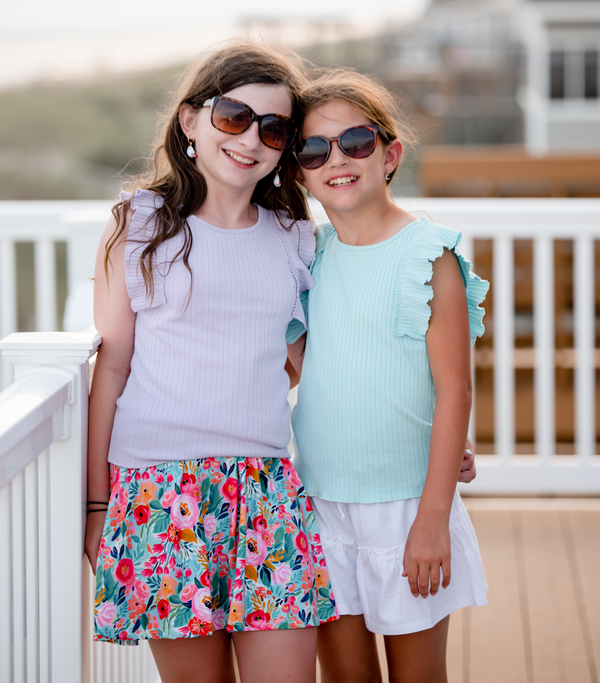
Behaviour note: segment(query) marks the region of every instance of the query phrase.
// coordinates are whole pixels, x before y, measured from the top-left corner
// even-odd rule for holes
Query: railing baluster
[[[13,603],[14,607],[13,616],[14,639],[13,643],[14,655],[14,681],[26,681],[26,602],[25,582],[24,578],[26,565],[25,528],[24,520],[25,510],[24,473],[22,472],[13,480],[12,493],[12,540],[13,574]]]
[[[0,612],[0,681],[13,681],[14,657],[13,643],[14,639],[14,624],[13,620],[14,606],[12,583],[12,556],[13,552],[12,543],[12,482],[0,490],[0,603],[1,607]]]
[[[586,464],[595,452],[595,369],[594,358],[595,336],[595,314],[594,277],[595,263],[594,240],[588,237],[579,237],[574,242],[574,316],[575,322],[574,331],[576,354],[575,387],[576,452]]]
[[[38,458],[38,509],[39,547],[38,551],[39,563],[39,626],[40,648],[40,683],[50,683],[51,661],[51,641],[52,635],[50,626],[51,616],[50,589],[51,584],[50,561],[50,549],[49,545],[50,533],[49,480],[48,461],[49,451],[45,450]]]
[[[495,409],[494,430],[495,450],[503,466],[508,466],[510,456],[514,455],[515,443],[515,405],[514,338],[514,266],[513,239],[501,235],[493,242],[493,265],[494,327],[493,331],[494,345],[494,399]]]
[[[24,471],[24,475],[25,549],[26,563],[25,567],[26,619],[26,643],[27,677],[28,683],[37,683],[39,679],[40,664],[39,655],[39,568],[38,545],[39,541],[38,522],[38,466],[36,458]]]
[[[34,244],[35,264],[36,323],[36,330],[41,331],[53,331],[57,329],[56,312],[56,275],[54,245],[54,241],[48,238],[38,238]]]
[[[534,328],[535,364],[534,378],[535,388],[535,430],[536,452],[541,457],[543,464],[547,465],[556,448],[555,407],[555,361],[554,357],[555,347],[554,318],[554,273],[553,240],[547,237],[539,237],[534,240]]]

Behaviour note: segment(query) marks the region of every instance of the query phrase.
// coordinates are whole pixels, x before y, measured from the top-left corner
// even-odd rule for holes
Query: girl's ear
[[[386,173],[392,173],[400,162],[403,151],[402,143],[398,139],[394,139],[389,145],[385,154],[385,167]]]
[[[183,133],[189,138],[194,138],[195,132],[195,126],[198,112],[186,104],[182,104],[179,110],[179,120]]]

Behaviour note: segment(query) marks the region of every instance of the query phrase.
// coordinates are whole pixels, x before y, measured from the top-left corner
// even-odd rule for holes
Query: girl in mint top
[[[372,632],[385,634],[390,680],[446,681],[445,652],[450,612],[465,606],[485,604],[487,587],[474,530],[456,490],[471,409],[471,346],[483,330],[481,304],[489,285],[472,273],[470,264],[455,251],[461,235],[426,218],[417,218],[396,206],[387,187],[402,157],[402,140],[409,141],[409,131],[393,122],[391,95],[365,77],[348,70],[334,70],[313,81],[304,94],[305,117],[296,154],[299,180],[323,205],[331,222],[318,230],[316,254],[310,269],[316,286],[307,292],[308,331],[297,404],[292,419],[296,443],[296,466],[312,500],[341,620],[319,628],[319,651],[324,681],[374,681],[379,670]],[[293,323],[287,341],[298,336]]]

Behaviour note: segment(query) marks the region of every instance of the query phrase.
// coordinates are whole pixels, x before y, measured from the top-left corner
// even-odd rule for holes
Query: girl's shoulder
[[[291,252],[298,255],[306,267],[310,265],[314,257],[316,244],[315,231],[315,224],[313,220],[295,220],[286,213],[281,211],[277,212],[265,209],[261,209],[270,215],[271,221],[278,230]]]
[[[468,306],[472,344],[484,331],[483,320],[484,310],[480,305],[485,298],[490,284],[473,273],[471,263],[457,250],[462,237],[460,232],[434,222],[428,218],[421,218],[412,225],[413,233],[397,282],[394,318],[394,332],[396,336],[407,336],[423,339],[428,329],[431,312],[429,303],[433,297],[433,290],[429,283],[433,274],[433,264],[446,250],[453,251],[457,259],[465,287]]]

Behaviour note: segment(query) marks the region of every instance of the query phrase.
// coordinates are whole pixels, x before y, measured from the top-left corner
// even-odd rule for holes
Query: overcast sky
[[[277,8],[278,17],[333,18],[348,20],[365,29],[395,21],[401,22],[418,15],[427,4],[428,0],[320,0],[306,0],[296,3],[271,0],[176,0],[171,3],[160,0],[98,0],[91,2],[76,0],[20,0],[3,3],[0,27],[0,88],[11,87],[39,79],[54,80],[122,70],[151,68],[165,64],[188,61],[209,44],[240,33],[239,20],[248,16],[274,17],[273,8]],[[165,14],[165,7],[174,8],[170,14]]]

